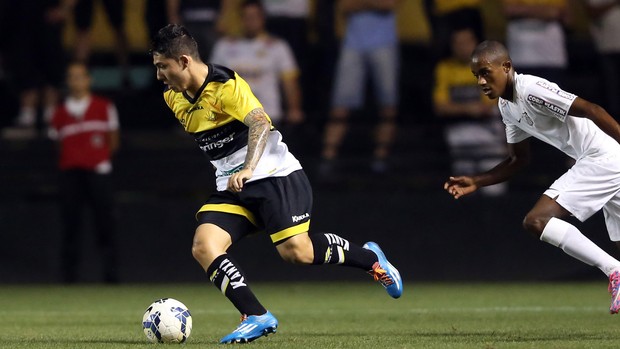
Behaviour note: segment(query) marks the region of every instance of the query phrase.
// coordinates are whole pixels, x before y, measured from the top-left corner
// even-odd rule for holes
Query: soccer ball
[[[177,300],[170,298],[163,298],[152,303],[146,310],[144,314],[142,324],[145,335],[150,342],[157,343],[182,343],[189,337],[192,327],[192,318],[189,310],[184,304]]]

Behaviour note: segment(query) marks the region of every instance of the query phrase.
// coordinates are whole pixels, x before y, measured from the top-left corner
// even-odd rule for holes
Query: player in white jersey
[[[385,287],[390,296],[397,298],[402,294],[402,282],[399,272],[388,261],[376,243],[368,242],[362,247],[350,242],[334,233],[320,233],[308,234],[312,212],[312,189],[300,164],[290,152],[246,82],[232,70],[215,64],[207,64],[201,61],[196,42],[184,27],[171,24],[161,29],[154,38],[151,51],[158,78],[168,86],[164,94],[164,99],[187,133],[193,136],[201,149],[215,168],[218,191],[210,196],[197,214],[198,226],[193,239],[192,254],[203,268],[212,283],[226,296],[242,315],[242,322],[233,332],[221,339],[221,343],[250,342],[262,336],[275,332],[278,325],[276,318],[263,307],[249,288],[245,274],[227,250],[234,243],[252,233],[267,232],[282,259],[295,264],[337,264],[354,267],[368,272]]]
[[[562,249],[567,254],[587,264],[598,267],[609,277],[609,290],[612,296],[610,312],[615,315],[620,309],[620,262],[602,250],[565,219],[572,215],[583,222],[602,208],[610,238],[620,248],[620,125],[601,107],[563,90],[553,83],[535,76],[516,74],[506,48],[500,42],[486,41],[477,46],[471,57],[471,69],[485,95],[492,99],[498,98],[499,107],[506,129],[509,157],[489,171],[473,176],[453,176],[446,181],[444,188],[456,199],[473,192],[479,188],[506,181],[529,161],[530,155],[529,137],[533,136],[557,148],[575,160],[575,164],[549,187],[526,216],[523,222],[524,228],[542,240]]]

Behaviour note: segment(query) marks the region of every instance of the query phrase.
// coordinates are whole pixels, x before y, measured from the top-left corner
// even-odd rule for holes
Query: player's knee
[[[278,251],[281,257],[287,262],[294,264],[312,264],[314,256],[314,254],[311,242],[307,239],[297,238],[298,239],[293,238],[288,240],[279,246],[278,247]]]
[[[525,230],[537,237],[541,236],[548,219],[532,213],[528,213],[524,219],[522,224]]]

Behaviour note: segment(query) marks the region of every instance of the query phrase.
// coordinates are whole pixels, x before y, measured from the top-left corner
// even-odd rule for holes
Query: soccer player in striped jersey
[[[191,134],[215,169],[217,191],[211,195],[197,213],[198,226],[194,236],[192,252],[213,284],[229,299],[242,315],[242,322],[233,332],[221,339],[221,343],[249,342],[276,331],[278,321],[257,299],[247,284],[246,277],[238,264],[227,251],[232,244],[251,233],[263,231],[269,235],[281,257],[288,262],[299,264],[338,264],[354,267],[368,272],[385,287],[390,296],[397,298],[402,294],[402,282],[398,270],[390,264],[377,244],[370,241],[361,247],[333,233],[308,234],[312,211],[312,190],[300,163],[288,150],[287,146],[247,84],[237,73],[223,66],[201,62],[196,42],[184,27],[171,24],[161,29],[153,40],[151,51],[158,78],[167,85],[163,98],[187,133]]]

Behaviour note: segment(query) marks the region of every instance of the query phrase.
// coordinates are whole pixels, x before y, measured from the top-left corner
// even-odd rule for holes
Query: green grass
[[[251,343],[251,348],[478,348],[620,348],[620,317],[608,315],[609,298],[605,281],[592,283],[538,283],[406,284],[404,297],[397,300],[390,299],[380,286],[370,283],[331,283],[255,284],[252,289],[280,321],[278,333]],[[194,329],[184,348],[221,348],[217,341],[238,324],[238,313],[214,287],[206,283],[175,285],[130,285],[116,286],[84,285],[68,287],[44,285],[0,286],[0,348],[153,348],[171,345],[148,344],[141,328],[142,313],[153,300],[163,297],[177,298],[188,306],[193,316]]]

